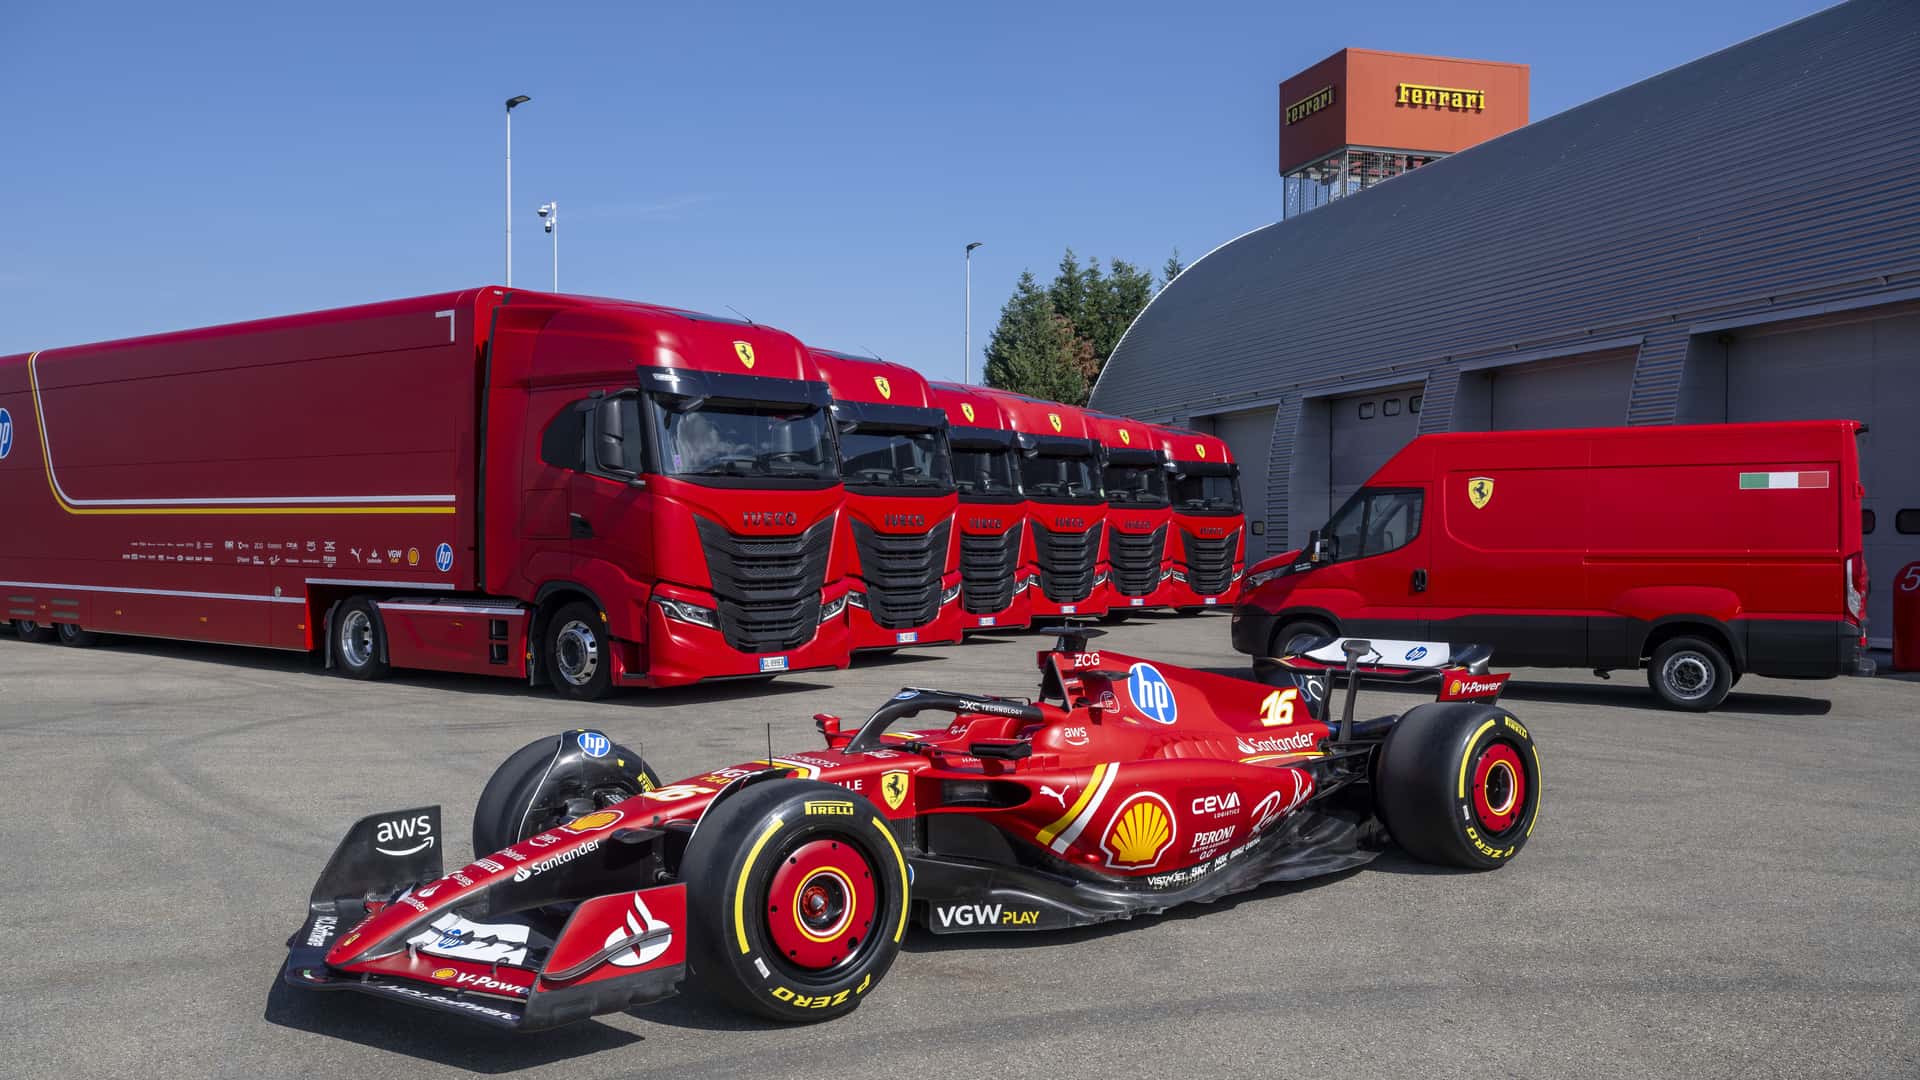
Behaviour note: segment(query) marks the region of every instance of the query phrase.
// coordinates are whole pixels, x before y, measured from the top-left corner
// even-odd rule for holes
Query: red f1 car
[[[1498,868],[1522,848],[1534,825],[1542,783],[1536,750],[1524,725],[1496,703],[1500,677],[1486,677],[1484,649],[1439,668],[1445,700],[1372,719],[1353,719],[1358,670],[1392,667],[1370,642],[1342,641],[1313,652],[1275,686],[1185,669],[1091,647],[1092,630],[1068,627],[1040,657],[1039,701],[904,688],[851,732],[833,715],[815,717],[827,748],[748,762],[663,786],[637,754],[598,731],[578,730],[536,740],[507,759],[480,794],[473,825],[475,860],[446,875],[438,806],[371,815],[351,827],[312,890],[306,923],[291,937],[283,979],[302,988],[355,990],[531,1031],[671,996],[685,978],[741,1009],[783,1020],[819,1020],[854,1010],[889,970],[911,917],[936,934],[1061,928],[1118,919],[1359,866],[1394,842],[1417,860],[1475,869]],[[1348,688],[1338,722],[1327,711],[1331,655],[1345,656]],[[894,732],[893,723],[925,712],[951,715],[944,728]]]

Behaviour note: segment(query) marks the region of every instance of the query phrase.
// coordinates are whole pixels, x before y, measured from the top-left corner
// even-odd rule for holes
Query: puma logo
[[[1056,799],[1060,806],[1064,809],[1066,796],[1071,789],[1069,786],[1057,791],[1049,786],[1042,783],[1039,789],[1042,794]]]

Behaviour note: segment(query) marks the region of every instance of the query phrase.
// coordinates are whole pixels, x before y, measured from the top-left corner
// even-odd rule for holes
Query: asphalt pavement
[[[0,1077],[435,1077],[473,1072],[560,1077],[936,1078],[1217,1077],[1912,1077],[1920,1074],[1920,684],[1906,680],[1743,681],[1722,710],[1701,717],[1657,710],[1639,677],[1521,671],[1506,699],[1538,740],[1545,776],[1543,812],[1528,848],[1492,874],[1434,870],[1391,853],[1367,869],[1093,930],[937,940],[917,929],[880,989],[848,1018],[809,1027],[767,1025],[687,997],[541,1034],[515,1037],[384,1001],[282,988],[276,974],[310,886],[345,827],[364,812],[441,802],[449,836],[464,837],[479,788],[503,756],[543,732],[592,724],[637,747],[669,779],[765,753],[817,745],[814,712],[861,716],[903,684],[1003,693],[1032,692],[1035,638],[1010,636],[872,661],[829,676],[623,695],[608,704],[571,704],[508,682],[416,673],[364,684],[328,675],[299,655],[123,639],[91,650],[0,639]],[[1244,672],[1221,616],[1129,622],[1102,644],[1178,664]],[[1362,712],[1402,711],[1420,698],[1409,691],[1366,688]]]

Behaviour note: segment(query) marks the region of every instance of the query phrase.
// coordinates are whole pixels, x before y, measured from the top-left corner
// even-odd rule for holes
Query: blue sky
[[[940,378],[960,375],[964,244],[974,239],[974,363],[1021,269],[1049,277],[1064,247],[1157,268],[1176,246],[1189,263],[1220,242],[1279,217],[1281,185],[1275,171],[1276,82],[1346,45],[1530,63],[1535,120],[1820,9],[1811,0],[1617,0],[1613,3],[1287,3],[659,4],[109,5],[11,0],[0,6],[6,37],[6,119],[0,131],[0,354],[498,282],[502,276],[502,101],[517,92],[535,99],[515,112],[515,283],[546,288],[550,250],[533,209],[561,203],[561,287],[721,312],[729,305],[823,347],[871,350]]]

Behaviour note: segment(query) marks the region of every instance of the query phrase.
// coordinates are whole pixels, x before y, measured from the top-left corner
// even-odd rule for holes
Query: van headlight
[[[713,609],[683,601],[674,600],[655,595],[654,601],[668,618],[717,630],[717,615]]]
[[[844,595],[823,603],[820,612],[819,622],[823,624],[841,615],[846,609],[848,602],[848,595]]]
[[[944,606],[957,600],[961,594],[961,586],[958,584],[946,589],[941,593],[940,606]]]
[[[1249,590],[1256,589],[1268,582],[1286,574],[1291,568],[1287,566],[1281,566],[1248,574],[1244,576],[1245,588]]]

